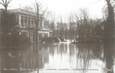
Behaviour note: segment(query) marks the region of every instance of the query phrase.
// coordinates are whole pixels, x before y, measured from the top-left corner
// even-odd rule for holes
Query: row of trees
[[[100,19],[95,20],[93,19],[88,18],[88,15],[85,15],[83,14],[83,18],[82,16],[81,18],[77,16],[71,19],[75,20],[73,21],[69,21],[69,23],[66,23],[62,21],[58,22],[51,22],[47,23],[46,27],[47,25],[47,29],[48,28],[53,31],[52,35],[54,36],[52,37],[57,37],[61,39],[66,39],[83,41],[89,40],[90,41],[98,39],[101,40],[103,35],[103,29],[104,31],[103,27],[104,29],[104,24],[102,24],[102,20]],[[84,11],[85,13],[85,14],[88,13]]]

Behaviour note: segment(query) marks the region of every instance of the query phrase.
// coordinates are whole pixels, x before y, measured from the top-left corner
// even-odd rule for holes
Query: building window
[[[24,25],[24,16],[22,14],[21,19],[21,24],[23,28]]]
[[[29,28],[31,23],[31,18],[29,16],[28,18],[28,22]]]

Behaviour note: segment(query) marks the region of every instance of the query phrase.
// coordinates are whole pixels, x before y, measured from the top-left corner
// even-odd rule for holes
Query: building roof
[[[28,10],[19,8],[17,9],[8,9],[9,14],[10,13],[19,14],[23,14],[27,15],[36,16],[36,13],[33,11]],[[3,13],[3,10],[5,9],[0,9],[0,13]],[[42,14],[40,14],[40,17],[42,17]]]
[[[23,14],[32,15],[36,16],[35,12],[31,11],[30,11],[23,9],[17,8],[19,9],[14,9],[8,10],[13,13],[18,13]]]
[[[35,12],[22,9],[18,8],[19,9],[9,9],[8,12],[11,13],[16,13],[23,14],[36,16]],[[4,9],[0,9],[0,13],[2,13]]]

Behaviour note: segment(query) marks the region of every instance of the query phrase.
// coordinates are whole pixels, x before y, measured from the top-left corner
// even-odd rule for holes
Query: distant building
[[[40,29],[39,33],[39,37],[42,38],[44,38],[51,37],[52,33],[53,32],[49,29],[44,28]]]

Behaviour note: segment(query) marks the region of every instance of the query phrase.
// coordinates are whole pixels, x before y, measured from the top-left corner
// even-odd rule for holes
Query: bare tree
[[[43,18],[45,12],[42,12],[40,15],[41,8],[40,7],[40,3],[35,0],[35,8],[36,18],[35,22],[36,20],[35,24],[34,37],[34,47],[36,59],[35,58],[36,62],[35,60],[37,67],[36,65],[37,71],[37,73],[39,73],[39,69],[41,68],[41,62],[40,64],[41,60],[40,58],[41,56],[39,52],[40,51],[39,46],[39,32],[42,25],[41,26]]]
[[[114,36],[113,38],[114,34],[115,30],[114,32],[115,28],[114,17],[114,9],[112,5],[112,1],[111,3],[112,0],[105,0],[107,4],[107,8],[108,12],[107,10],[107,16],[104,26],[104,55],[106,63],[106,67],[108,70],[112,70],[107,72],[108,73],[113,73],[113,55],[114,51],[113,48],[114,50],[113,45],[115,44],[114,41]]]
[[[113,59],[114,55],[114,48],[115,40],[114,36],[115,30],[114,32],[115,27],[114,16],[114,9],[112,5],[112,1],[111,3],[112,0],[105,0],[107,4],[107,11],[108,9],[107,13],[107,17],[105,22],[101,24],[104,24],[104,37],[103,35],[104,41],[104,46],[102,50],[103,54],[104,54],[103,59],[106,64],[107,73],[113,73],[113,68],[114,62],[113,64],[114,60],[114,57]],[[80,27],[84,28],[80,30],[82,31],[79,31],[79,33],[83,33],[87,35],[86,33],[88,33],[86,31],[90,29],[89,26],[85,25],[81,26],[82,25],[79,25],[79,29]],[[86,17],[86,13],[84,18],[83,16],[84,21],[83,19],[80,23],[84,23],[83,24],[85,23],[86,25],[88,21],[88,23],[89,25],[89,21],[86,20],[88,20],[87,15]],[[94,53],[96,53],[96,51],[95,51],[91,49]],[[95,55],[99,58],[97,55],[98,54],[95,54]],[[83,36],[83,35],[81,37],[85,38]],[[98,52],[100,51],[97,51],[97,53]],[[98,26],[97,28],[99,28]],[[87,37],[86,39],[88,39]],[[87,48],[86,50],[88,50]],[[97,50],[99,49],[95,49]],[[84,15],[84,12],[83,13]],[[91,28],[92,30],[92,27]],[[87,28],[89,29],[86,29]]]
[[[105,0],[107,4],[107,8],[108,12],[107,10],[107,16],[106,21],[104,27],[105,35],[107,35],[107,38],[111,38],[113,36],[115,24],[114,21],[114,9],[111,2],[113,0]]]
[[[35,27],[34,34],[34,38],[33,42],[34,40],[33,47],[35,51],[34,50],[36,58],[35,60],[37,71],[39,73],[39,62],[40,62],[39,58],[40,54],[39,56],[38,42],[39,38],[38,37],[38,32],[39,28],[38,30],[39,26],[39,22],[40,24],[39,19],[40,15],[39,14],[40,9],[39,6],[39,2],[38,4],[35,0],[35,8],[36,14]]]
[[[7,12],[8,7],[11,1],[12,0],[1,0],[0,3],[5,9],[5,12]]]
[[[1,17],[2,17],[1,19],[2,23],[1,21],[2,24],[1,25],[1,30],[7,32],[5,31],[9,32],[11,30],[7,28],[11,27],[10,26],[8,22],[8,20],[11,20],[7,18],[12,16],[9,16],[12,14],[7,13],[8,7],[11,2],[11,0],[0,0],[0,4],[4,7],[3,13]],[[12,19],[12,18],[11,17],[11,19]]]

